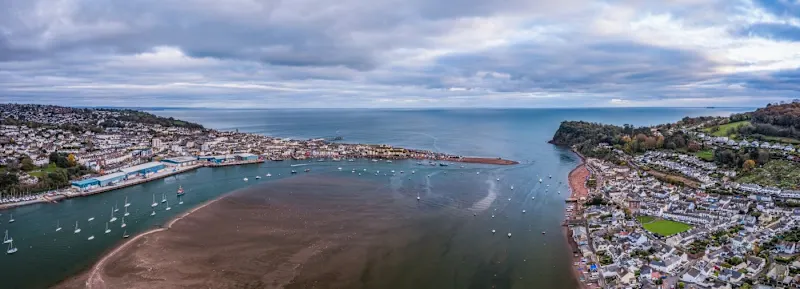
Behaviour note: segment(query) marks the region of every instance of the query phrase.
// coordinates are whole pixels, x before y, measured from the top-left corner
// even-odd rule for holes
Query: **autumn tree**
[[[743,163],[742,168],[745,171],[749,171],[756,167],[755,166],[756,164],[754,160],[748,159]]]
[[[700,150],[700,145],[696,142],[690,142],[687,148],[689,152],[696,152]]]

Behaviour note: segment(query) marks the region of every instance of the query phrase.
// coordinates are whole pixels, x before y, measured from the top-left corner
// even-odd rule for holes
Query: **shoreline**
[[[574,204],[573,212],[564,212],[569,216],[565,222],[563,233],[570,248],[571,270],[578,284],[578,289],[585,289],[590,288],[585,279],[581,280],[584,273],[579,269],[582,256],[578,245],[573,238],[572,229],[572,225],[567,225],[572,217],[576,214],[582,214],[582,209],[580,199],[588,197],[588,189],[585,185],[585,179],[590,172],[586,167],[586,158],[573,149],[570,150],[580,158],[580,162],[572,169],[568,175],[568,182],[570,190],[570,196],[567,201]]]
[[[212,204],[222,199],[235,192],[235,190],[224,194],[216,198],[199,205],[168,221],[164,226],[146,231],[127,239],[107,253],[103,254],[101,258],[92,265],[89,270],[84,271],[89,275],[86,275],[85,288],[94,288],[96,282],[100,283],[97,285],[103,285],[104,283],[101,276],[97,276],[99,272],[103,270],[108,260],[128,247],[140,238],[156,233],[169,230],[174,224],[195,212]],[[73,278],[69,278],[58,283],[53,287],[57,287],[68,282]],[[83,274],[72,277],[80,279]]]

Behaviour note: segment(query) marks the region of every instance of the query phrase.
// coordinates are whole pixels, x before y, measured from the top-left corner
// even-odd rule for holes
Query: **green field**
[[[713,150],[702,150],[697,152],[696,151],[696,156],[701,159],[707,161],[713,161],[714,155],[714,154]]]
[[[800,144],[800,140],[799,140],[792,138],[783,137],[765,136],[761,136],[762,140],[770,142],[777,142],[787,144]]]
[[[687,224],[678,222],[660,219],[650,216],[640,216],[636,218],[642,223],[642,224],[645,229],[650,232],[664,236],[669,236],[690,230],[692,226]]]
[[[41,178],[42,177],[49,173],[54,172],[55,172],[62,169],[58,168],[55,163],[50,163],[48,166],[41,169],[34,170],[28,173],[32,176]]]
[[[712,133],[712,128],[708,128],[704,129],[705,132],[710,133],[714,136],[720,137],[723,136],[728,136],[733,138],[737,137],[735,132],[738,127],[745,125],[749,125],[751,123],[748,121],[739,121],[717,126],[720,129]]]
[[[790,161],[784,160],[773,160],[764,165],[753,170],[752,171],[740,174],[736,179],[737,182],[744,183],[753,183],[765,186],[772,186],[784,189],[797,189],[800,182],[800,165]]]

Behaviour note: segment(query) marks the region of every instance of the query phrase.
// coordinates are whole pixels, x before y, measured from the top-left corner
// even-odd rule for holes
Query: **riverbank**
[[[572,210],[567,212],[567,217],[566,224],[581,224],[575,226],[584,226],[583,217],[583,202],[588,196],[588,189],[586,186],[586,181],[590,173],[587,167],[585,158],[578,151],[572,150],[580,159],[579,164],[571,170],[568,176],[568,181],[571,194],[569,199],[572,206]],[[587,265],[582,263],[582,253],[576,241],[574,240],[572,232],[572,226],[564,226],[564,235],[572,251],[571,259],[572,261],[572,270],[576,280],[578,280],[579,288],[584,289],[590,288],[585,274]]]
[[[464,157],[460,158],[454,158],[450,160],[454,162],[469,163],[486,164],[497,165],[515,165],[520,163],[512,160],[508,160],[500,158],[496,158],[474,157]]]

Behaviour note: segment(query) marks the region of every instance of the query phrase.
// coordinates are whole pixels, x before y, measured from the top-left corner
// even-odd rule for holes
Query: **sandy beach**
[[[586,186],[586,179],[590,173],[586,166],[585,158],[577,152],[576,153],[580,158],[580,162],[569,174],[568,179],[571,193],[570,198],[575,200],[572,215],[582,215],[582,205],[581,198],[588,198],[588,189]],[[565,226],[564,234],[571,248],[573,253],[571,256],[573,265],[572,266],[575,277],[579,282],[579,288],[583,289],[590,288],[590,286],[584,282],[580,281],[583,276],[583,272],[575,264],[579,264],[582,258],[578,248],[578,244],[574,240],[572,236],[572,232],[570,228]]]

